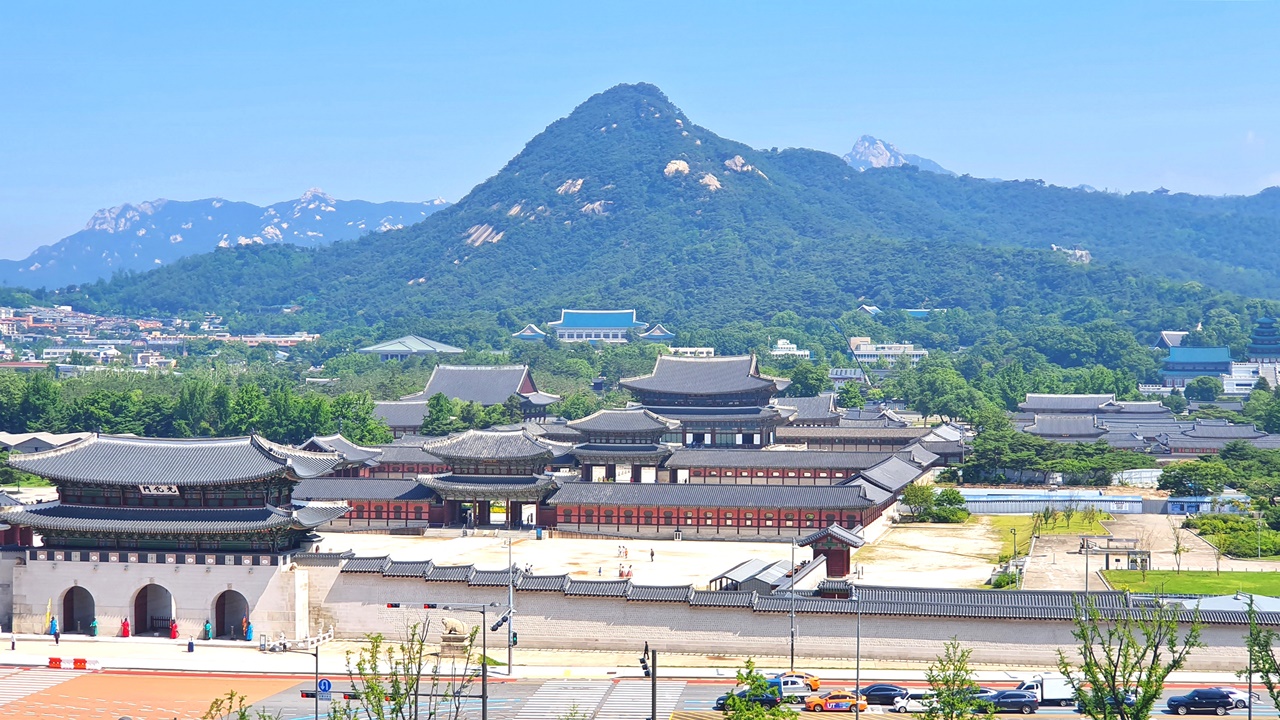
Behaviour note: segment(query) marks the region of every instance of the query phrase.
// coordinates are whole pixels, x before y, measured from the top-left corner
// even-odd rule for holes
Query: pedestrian
[[[603,570],[602,566],[598,567],[598,576],[602,576]]]
[[[650,555],[651,558],[651,562],[654,562],[655,558],[655,553],[654,549],[651,548]]]
[[[16,651],[16,633],[11,630],[10,636],[11,646],[11,651]]]
[[[55,629],[53,634],[55,641],[55,645],[60,645],[60,636],[61,634],[59,630]]]

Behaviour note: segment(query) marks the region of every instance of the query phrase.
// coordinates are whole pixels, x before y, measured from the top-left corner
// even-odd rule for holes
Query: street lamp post
[[[440,608],[447,611],[456,610],[465,610],[479,612],[482,616],[482,624],[480,630],[482,638],[481,677],[481,720],[488,720],[488,679],[487,634],[488,630],[487,617],[487,610],[491,607],[499,607],[498,602],[488,604],[454,604],[444,605]]]
[[[315,658],[314,677],[314,691],[314,710],[316,719],[320,717],[319,710],[319,652],[320,646],[316,645],[311,651],[301,650],[287,650],[287,652],[294,653],[311,655]]]
[[[793,673],[795,669],[795,654],[796,632],[795,622],[796,618],[795,591],[795,555],[796,543],[795,538],[792,538],[791,545],[791,581],[789,586],[790,602],[790,610],[789,614],[790,624],[790,669]]]
[[[1017,528],[1010,528],[1013,535],[1013,550],[1011,562],[1011,569],[1013,563],[1016,562],[1018,553]]]
[[[862,700],[860,678],[861,654],[860,646],[861,636],[861,603],[860,594],[855,590],[850,599],[855,603],[856,629],[855,652],[855,696],[854,707],[856,720],[860,720],[860,707]]]
[[[507,632],[508,678],[514,675],[513,655],[514,613],[514,576],[515,570],[513,560],[513,538],[508,538],[508,597],[507,620]]]

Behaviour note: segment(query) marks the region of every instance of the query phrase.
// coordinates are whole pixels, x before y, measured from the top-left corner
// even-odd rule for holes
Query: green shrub
[[[1197,530],[1203,535],[1217,535],[1256,530],[1256,521],[1250,517],[1226,513],[1208,514],[1188,517],[1183,524],[1184,528]]]
[[[943,523],[963,523],[969,518],[970,514],[966,509],[954,507],[936,507],[928,512],[927,518],[930,522]]]
[[[1010,572],[1000,573],[992,582],[991,586],[996,589],[1001,589],[1009,587],[1016,586],[1017,582],[1017,574]]]

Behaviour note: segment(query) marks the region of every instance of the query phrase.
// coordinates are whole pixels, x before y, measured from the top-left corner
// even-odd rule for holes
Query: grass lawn
[[[1217,573],[1213,571],[1147,571],[1145,582],[1141,572],[1134,570],[1107,570],[1102,572],[1107,581],[1117,590],[1127,589],[1137,592],[1158,592],[1172,594],[1205,594],[1216,595],[1231,594],[1240,591],[1270,596],[1280,595],[1280,572],[1227,572]]]
[[[1013,530],[1017,529],[1018,555],[1024,555],[1030,551],[1031,535],[1035,516],[1025,515],[997,515],[980,517],[999,534],[1002,546],[1002,557],[1010,557],[1013,552]],[[1070,524],[1060,515],[1053,521],[1041,525],[1039,532],[1043,535],[1109,535],[1108,531],[1100,522],[1113,519],[1109,514],[1099,512],[1098,519],[1091,523],[1084,520],[1080,513],[1075,513]]]

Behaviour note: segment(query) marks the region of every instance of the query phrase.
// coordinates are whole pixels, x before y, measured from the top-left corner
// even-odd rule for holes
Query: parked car
[[[799,679],[807,685],[810,691],[815,691],[820,688],[821,682],[819,677],[808,672],[796,671],[787,671],[775,674],[772,679],[791,677]]]
[[[974,688],[973,693],[975,699],[982,700],[989,700],[1000,691],[984,686],[978,686]]]
[[[1039,708],[1039,701],[1036,692],[1024,690],[1003,690],[995,693],[989,697],[983,698],[983,702],[988,703],[997,712],[1011,711],[1023,714],[1030,714],[1036,712]]]
[[[1236,688],[1228,686],[1221,686],[1214,689],[1223,691],[1232,698],[1235,704],[1234,707],[1238,709],[1243,709],[1249,706],[1253,699],[1248,692],[1240,690]]]
[[[791,703],[797,703],[812,692],[812,688],[801,678],[790,675],[781,675],[769,679],[768,683],[771,688],[776,690],[782,697],[784,702]]]
[[[1125,692],[1124,704],[1128,707],[1132,707],[1136,705],[1136,694],[1131,691]],[[1075,706],[1076,713],[1081,715],[1085,714],[1085,708],[1081,699],[1077,699]],[[1104,699],[1108,706],[1114,707],[1115,701],[1113,697],[1108,697]]]
[[[727,693],[718,697],[713,707],[716,711],[723,711],[727,709],[726,705],[730,696],[735,695],[752,703],[768,708],[772,708],[782,704],[783,700],[779,694],[775,686],[770,688],[769,692],[765,694],[748,695],[748,689],[738,690],[732,693]]]
[[[859,699],[855,692],[847,690],[836,690],[820,695],[811,695],[805,701],[805,709],[813,712],[836,711],[854,712],[855,703],[859,704],[858,711],[866,711],[868,707],[865,699]]]
[[[893,711],[900,713],[922,713],[927,711],[932,702],[933,692],[912,692],[908,696],[896,698],[893,704]]]
[[[1216,688],[1205,688],[1193,690],[1185,695],[1170,697],[1167,702],[1167,706],[1170,711],[1180,715],[1184,715],[1190,712],[1213,712],[1218,715],[1225,715],[1229,709],[1236,707],[1234,698],[1224,691]]]
[[[862,688],[862,694],[866,702],[871,705],[892,706],[896,698],[906,697],[910,694],[907,688],[887,683],[877,683]]]

